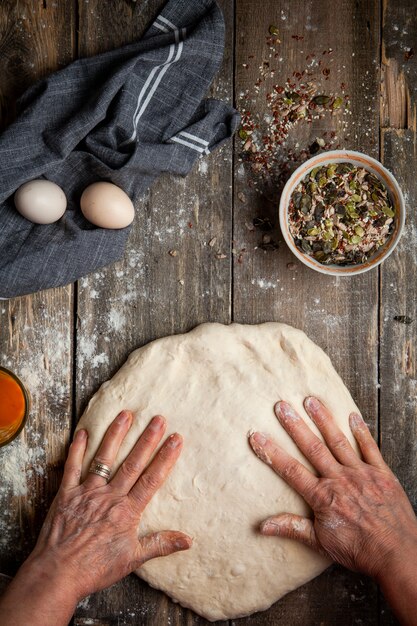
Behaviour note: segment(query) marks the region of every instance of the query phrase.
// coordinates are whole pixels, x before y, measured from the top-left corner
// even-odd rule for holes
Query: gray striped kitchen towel
[[[224,25],[222,13],[214,0],[170,0],[140,41],[94,57],[78,60],[34,85],[20,98],[18,119],[0,136],[0,297],[8,298],[70,283],[96,269],[121,258],[130,228],[117,231],[97,228],[87,222],[80,211],[79,202],[83,188],[98,180],[107,180],[123,188],[133,201],[147,190],[154,179],[164,172],[185,176],[197,159],[207,154],[233,135],[240,117],[230,105],[214,99],[204,99],[210,84],[221,63],[224,46]],[[13,205],[13,193],[23,183],[34,178],[46,178],[64,188],[68,201],[68,209],[60,221],[50,225],[34,225],[18,214]]]

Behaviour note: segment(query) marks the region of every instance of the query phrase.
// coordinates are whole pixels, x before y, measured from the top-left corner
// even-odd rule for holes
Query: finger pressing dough
[[[249,449],[247,435],[252,428],[268,433],[291,454],[310,467],[274,415],[273,406],[279,400],[289,401],[312,428],[317,431],[303,409],[303,399],[313,394],[328,406],[342,429],[353,443],[348,423],[348,413],[358,410],[326,354],[301,331],[279,323],[267,323],[258,326],[205,324],[186,334],[163,338],[133,352],[126,363],[110,381],[103,384],[91,401],[79,424],[89,431],[89,442],[84,464],[84,476],[107,428],[120,410],[127,408],[134,412],[135,420],[121,448],[116,467],[122,462],[153,415],[162,414],[168,419],[168,433],[179,432],[185,437],[183,452],[173,472],[146,509],[139,530],[140,535],[167,529],[182,530],[194,538],[193,548],[188,551],[150,561],[136,572],[151,585],[166,592],[171,598],[210,620],[235,618],[266,609],[285,594],[315,577],[330,563],[306,547],[292,540],[261,536],[258,531],[259,523],[268,516],[288,511],[306,516],[310,512],[303,500]]]

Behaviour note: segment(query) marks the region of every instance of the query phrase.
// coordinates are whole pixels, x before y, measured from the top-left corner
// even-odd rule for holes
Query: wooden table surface
[[[138,205],[135,224],[123,261],[80,280],[77,284],[0,303],[0,363],[12,368],[26,380],[34,400],[29,423],[18,442],[0,452],[0,573],[12,575],[33,545],[45,513],[58,486],[71,433],[88,399],[120,366],[131,351],[157,337],[186,331],[206,321],[255,323],[276,319],[299,327],[326,350],[370,424],[388,463],[398,476],[416,507],[417,398],[416,351],[416,267],[417,219],[413,208],[417,190],[416,104],[417,56],[413,56],[417,29],[414,0],[220,0],[228,27],[224,63],[210,93],[248,109],[264,123],[268,112],[262,86],[257,94],[256,82],[266,69],[266,86],[281,85],[296,72],[311,68],[320,93],[348,93],[351,109],[302,125],[291,132],[301,149],[309,147],[316,138],[336,136],[332,143],[366,152],[379,159],[396,175],[407,198],[407,227],[399,247],[381,268],[352,278],[329,278],[308,270],[292,258],[279,233],[276,207],[279,193],[266,184],[241,160],[242,142],[240,137],[199,163],[186,179],[167,177],[158,181]],[[13,119],[15,98],[38,78],[77,59],[135,40],[164,3],[160,0],[0,0],[0,110],[2,127]],[[373,582],[336,566],[275,604],[269,611],[235,623],[242,626],[388,624],[396,623]],[[109,626],[119,624],[203,626],[207,622],[175,604],[132,575],[115,586],[80,603],[73,624]],[[254,218],[271,219],[272,231],[267,234],[251,226]],[[278,29],[280,43],[267,41],[270,25]],[[413,319],[410,325],[393,320],[403,314]],[[269,238],[279,243],[279,249],[271,249]]]

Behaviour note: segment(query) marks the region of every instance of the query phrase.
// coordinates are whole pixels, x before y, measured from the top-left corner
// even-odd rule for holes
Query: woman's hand
[[[61,485],[43,526],[35,549],[19,571],[0,604],[0,617],[8,615],[8,624],[63,624],[68,621],[78,601],[83,597],[111,585],[139,567],[148,560],[188,549],[192,542],[188,536],[178,531],[164,530],[138,539],[138,524],[142,514],[150,500],[168,476],[181,452],[182,438],[177,434],[169,436],[148,466],[148,464],[163,436],[166,426],[164,418],[157,416],[150,423],[127,458],[109,482],[99,475],[90,472],[81,483],[81,468],[87,444],[87,431],[78,431],[70,448]],[[133,416],[129,411],[122,411],[109,428],[95,457],[96,461],[112,467],[121,444],[131,425]],[[20,621],[13,595],[19,584],[30,594],[24,600],[30,611],[30,619]],[[46,593],[46,603],[35,611],[38,621],[34,622],[34,608],[29,599],[38,600]],[[66,609],[64,614],[50,616],[52,611],[56,611],[60,601]],[[34,582],[42,581],[41,589],[36,589]]]
[[[259,458],[268,464],[306,500],[313,512],[313,520],[284,512],[262,522],[261,533],[295,539],[348,568],[366,573],[378,580],[405,624],[416,624],[415,609],[417,602],[417,522],[412,506],[398,481],[384,461],[376,444],[362,418],[356,414],[351,414],[349,420],[351,429],[363,456],[359,458],[327,409],[316,398],[307,398],[304,404],[306,411],[323,436],[324,444],[287,402],[279,402],[274,409],[281,424],[316,470],[318,477],[262,433],[253,433],[250,438],[251,446]],[[406,581],[402,587],[400,581],[405,572]],[[408,601],[406,590],[410,585]]]

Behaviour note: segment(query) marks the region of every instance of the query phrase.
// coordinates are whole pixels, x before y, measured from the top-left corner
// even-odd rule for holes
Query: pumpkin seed
[[[336,97],[332,104],[332,109],[335,110],[339,109],[342,105],[344,100],[343,99],[342,97]]]
[[[301,247],[304,252],[307,253],[307,254],[312,252],[312,249],[308,242],[303,239],[301,243]]]
[[[309,147],[309,151],[311,155],[313,155],[317,153],[320,149],[320,146],[318,142],[316,141],[314,141]]]
[[[394,210],[389,207],[385,205],[381,209],[383,213],[387,216],[391,218],[393,218],[395,214]]]
[[[286,91],[285,94],[286,98],[290,100],[294,103],[297,103],[301,101],[301,95],[296,92],[290,92]]]
[[[315,96],[312,100],[313,103],[319,106],[325,106],[329,103],[331,99],[329,96],[323,95],[317,95],[319,96]]]
[[[401,323],[408,325],[412,323],[413,321],[414,320],[410,317],[405,315],[397,315],[399,316],[394,316],[394,318],[393,319],[398,322]]]

